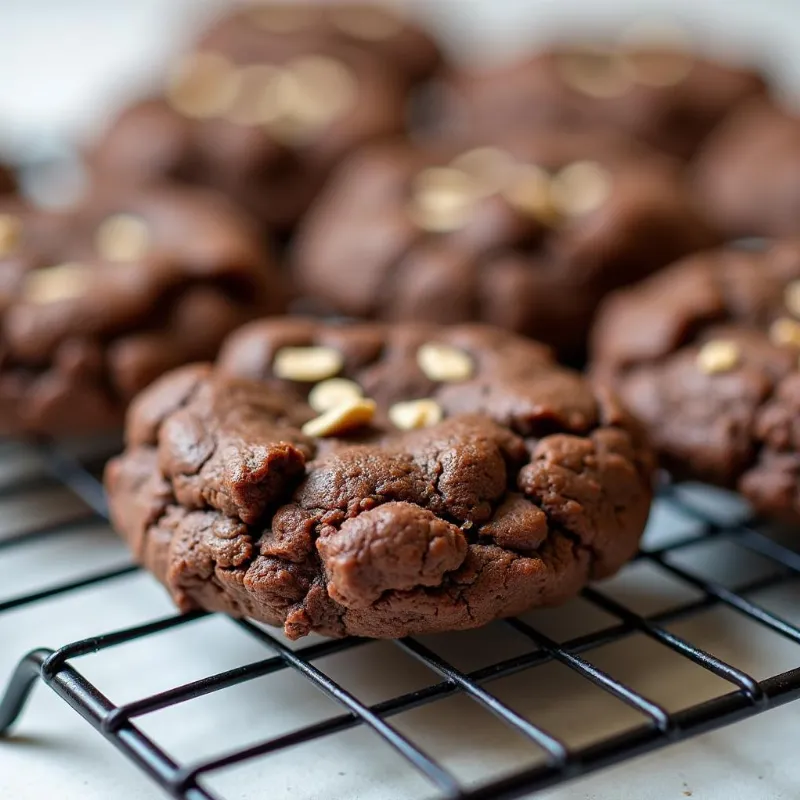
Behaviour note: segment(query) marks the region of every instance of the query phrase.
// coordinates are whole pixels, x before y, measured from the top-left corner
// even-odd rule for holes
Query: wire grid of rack
[[[246,620],[229,621],[264,646],[266,657],[121,704],[113,704],[80,669],[80,657],[183,628],[206,615],[174,615],[76,641],[54,650],[39,648],[22,657],[0,701],[0,735],[8,731],[25,709],[26,701],[37,682],[46,685],[172,797],[193,800],[223,797],[205,786],[204,779],[218,771],[361,726],[381,739],[429,783],[431,797],[470,800],[519,797],[756,714],[796,699],[800,693],[800,649],[795,668],[758,679],[670,630],[669,624],[717,606],[727,607],[794,644],[800,644],[800,627],[748,597],[753,593],[800,576],[800,555],[761,530],[756,520],[720,521],[683,497],[679,487],[663,484],[659,503],[675,508],[699,524],[699,533],[678,537],[663,546],[643,550],[636,558],[696,589],[696,597],[651,615],[640,614],[602,589],[588,587],[582,598],[616,620],[612,624],[560,643],[521,618],[502,622],[532,644],[528,652],[464,672],[413,636],[393,642],[396,647],[426,665],[438,678],[430,685],[368,705],[316,665],[327,656],[363,647],[365,639],[327,640],[291,649],[280,637]],[[340,713],[204,760],[180,763],[136,724],[146,715],[280,671],[293,671],[339,706]],[[541,750],[541,761],[481,785],[467,785],[391,722],[393,716],[458,695],[471,699]],[[492,682],[517,673],[531,674],[547,662],[556,662],[638,713],[639,723],[576,749],[490,691]],[[591,662],[593,650],[633,635],[640,634],[724,681],[728,690],[673,712]],[[675,563],[672,554],[725,539],[772,564],[770,572],[733,589]],[[106,505],[98,476],[103,460],[82,460],[52,442],[27,445],[39,456],[49,482],[66,487],[86,504],[87,511],[78,521],[106,519]],[[0,614],[100,584],[137,570],[133,564],[97,572],[0,601]],[[0,541],[0,554],[27,546],[76,522],[69,519],[6,535]],[[22,475],[0,486],[0,498],[14,497],[33,484],[40,487],[43,477]]]

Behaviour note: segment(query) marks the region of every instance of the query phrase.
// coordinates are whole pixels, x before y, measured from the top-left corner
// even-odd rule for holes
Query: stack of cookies
[[[125,109],[87,151],[89,193],[73,207],[55,212],[33,207],[16,194],[9,175],[0,180],[0,434],[63,435],[118,427],[126,413],[126,449],[107,465],[106,482],[114,525],[184,610],[209,609],[281,625],[292,639],[310,633],[390,637],[471,627],[573,596],[589,580],[610,575],[634,555],[649,513],[657,458],[676,475],[738,489],[764,513],[798,520],[800,510],[800,244],[784,241],[736,247],[736,238],[800,235],[800,122],[778,106],[761,71],[702,56],[673,30],[552,46],[509,66],[481,73],[451,64],[438,40],[418,22],[381,6],[259,2],[221,16],[179,57],[154,94]]]

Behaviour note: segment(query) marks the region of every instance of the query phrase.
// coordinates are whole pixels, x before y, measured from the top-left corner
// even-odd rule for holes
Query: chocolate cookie
[[[13,200],[0,203],[0,432],[83,433],[117,426],[128,401],[157,375],[188,361],[213,357],[226,334],[253,317],[282,310],[285,302],[280,273],[266,253],[253,225],[222,198],[205,190],[161,186],[135,191],[98,194],[66,212],[42,211]]]
[[[181,608],[218,610],[282,626],[292,639],[311,633],[390,637],[472,627],[540,605],[557,603],[576,593],[587,580],[610,575],[634,553],[651,503],[651,460],[634,427],[607,393],[595,394],[582,376],[556,365],[543,345],[485,326],[376,325],[332,326],[302,318],[247,325],[228,340],[217,366],[188,366],[162,378],[135,401],[128,418],[126,452],[108,465],[106,479],[113,520],[137,556],[166,585]]]
[[[790,236],[800,234],[800,118],[764,101],[753,101],[734,114],[710,140],[698,159],[695,170],[697,191],[708,212],[720,228],[733,237],[748,236]]]
[[[318,47],[332,41],[343,41],[373,54],[409,83],[415,83],[431,77],[442,64],[442,54],[438,45],[428,32],[397,8],[367,3],[312,3],[258,2],[227,14],[212,26],[201,39],[200,47],[224,53],[236,59],[241,53],[256,50],[266,55],[275,47],[293,46],[297,54],[312,52]]]
[[[568,357],[581,353],[597,303],[610,290],[646,275],[674,259],[715,240],[694,206],[677,165],[614,134],[542,132],[508,143],[507,150],[494,147],[423,149],[402,142],[375,146],[353,157],[337,174],[300,226],[291,262],[299,290],[323,310],[358,317],[439,322],[485,321],[551,344]]]
[[[710,132],[741,102],[766,90],[762,76],[748,69],[728,66],[696,56],[685,50],[661,47],[607,46],[560,46],[493,72],[457,75],[448,82],[451,124],[487,134],[510,129],[532,129],[545,125],[580,129],[601,124],[619,128],[649,144],[683,158],[690,158]]]
[[[164,97],[141,101],[122,112],[88,158],[100,177],[136,183],[163,178],[218,188],[268,226],[291,227],[320,189],[333,166],[345,155],[369,139],[397,132],[404,128],[406,97],[405,82],[371,52],[335,40],[321,41],[309,40],[307,50],[300,50],[294,40],[277,37],[266,50],[263,46],[237,47],[227,54],[211,49],[197,50],[180,61],[170,75]]]
[[[763,252],[724,250],[692,257],[638,285],[610,297],[598,319],[593,340],[596,373],[618,390],[628,409],[643,421],[665,465],[678,475],[739,489],[761,513],[800,520],[800,374],[798,368],[800,341],[800,242],[780,243]]]

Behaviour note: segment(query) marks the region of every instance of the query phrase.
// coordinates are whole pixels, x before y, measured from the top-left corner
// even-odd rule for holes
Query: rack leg
[[[53,650],[42,648],[30,652],[19,662],[8,684],[0,702],[0,736],[6,735],[11,727],[18,719],[33,689],[37,679],[41,678],[43,664],[53,654]]]

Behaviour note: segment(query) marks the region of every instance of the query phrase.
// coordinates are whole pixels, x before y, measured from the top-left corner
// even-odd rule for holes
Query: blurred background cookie
[[[358,317],[452,323],[478,319],[548,342],[569,358],[581,354],[596,305],[608,291],[644,276],[681,255],[714,242],[714,235],[695,207],[678,165],[612,132],[539,132],[510,139],[504,147],[451,145],[425,149],[403,141],[372,147],[358,154],[342,167],[299,228],[290,260],[299,291],[317,310]]]
[[[198,47],[229,55],[235,60],[248,53],[259,52],[266,55],[273,50],[294,49],[296,54],[305,54],[327,46],[332,42],[341,41],[371,53],[407,82],[413,84],[431,77],[441,65],[443,58],[440,46],[433,36],[412,17],[404,13],[402,7],[370,3],[319,3],[255,2],[227,13],[204,33]]]
[[[662,43],[645,40],[588,44],[566,43],[545,50],[519,62],[492,70],[456,74],[447,84],[444,129],[476,131],[488,135],[510,129],[521,131],[550,126],[577,129],[603,124],[615,127],[657,148],[688,160],[714,128],[746,99],[767,93],[765,79],[755,70],[716,62],[691,51],[689,42],[669,37]]]
[[[695,170],[695,180],[700,199],[717,226],[732,238],[751,236],[790,236],[800,234],[800,118],[788,111],[765,101],[753,101],[734,114],[712,137],[698,159]]]
[[[224,336],[250,318],[283,310],[285,295],[282,279],[253,224],[224,198],[205,190],[156,185],[145,189],[107,189],[64,211],[44,211],[14,199],[1,202],[0,213],[0,433],[79,434],[116,427],[130,398],[162,372],[187,361],[213,357]]]
[[[269,227],[287,228],[294,224],[323,184],[331,168],[346,154],[369,139],[403,130],[407,100],[403,82],[372,53],[333,39],[307,39],[305,51],[292,39],[255,38],[219,52],[209,46],[191,52],[176,63],[166,81],[164,96],[141,101],[124,110],[89,154],[90,167],[103,179],[139,183],[166,178],[217,188]]]

